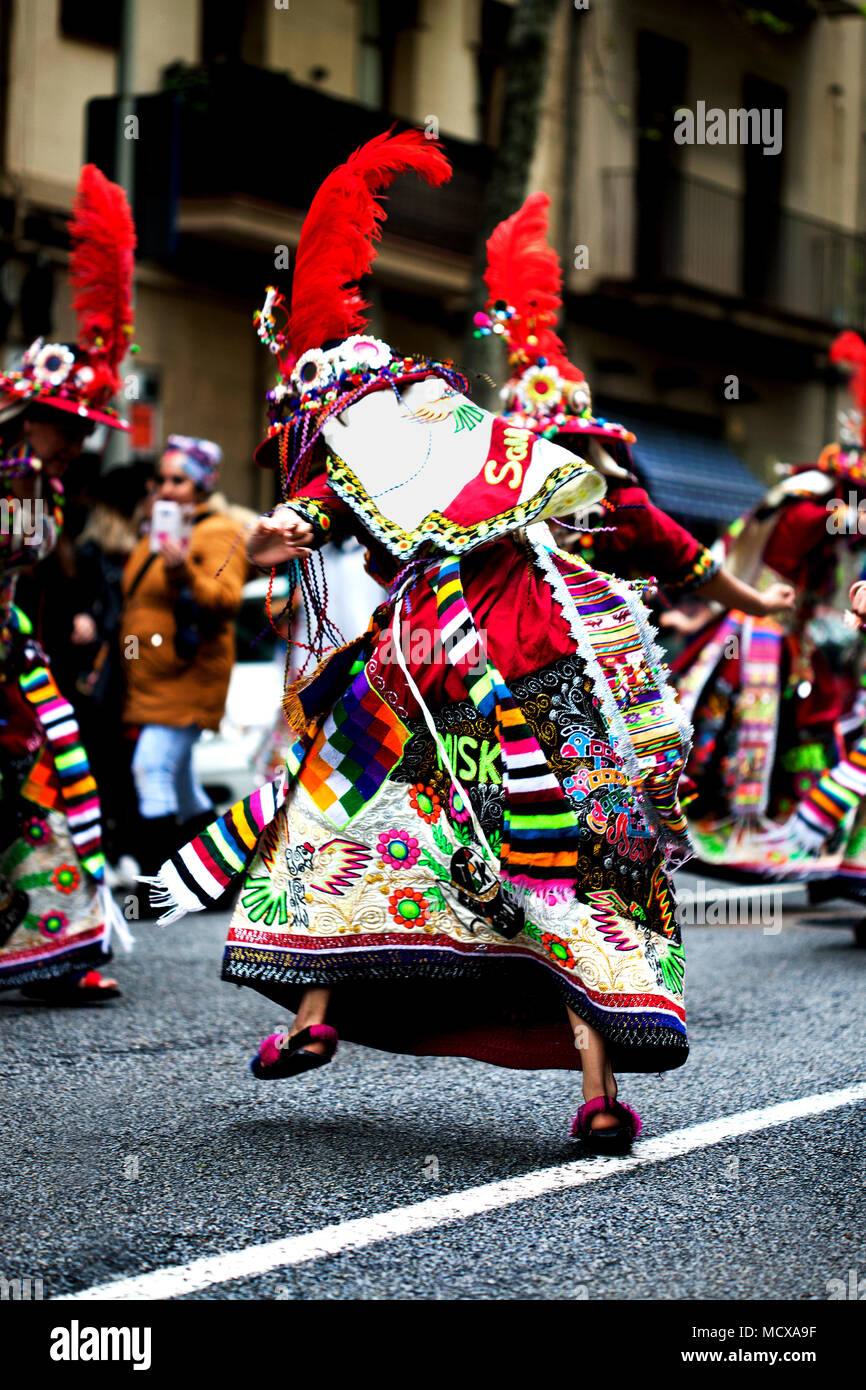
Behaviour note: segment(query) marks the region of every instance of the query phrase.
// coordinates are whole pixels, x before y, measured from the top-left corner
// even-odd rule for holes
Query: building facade
[[[265,504],[271,484],[251,464],[273,366],[252,332],[251,314],[269,282],[284,283],[305,207],[322,174],[393,116],[438,128],[455,163],[455,179],[443,190],[396,184],[371,294],[375,329],[398,346],[459,358],[470,303],[470,270],[479,203],[501,122],[507,36],[515,6],[507,0],[209,0],[137,0],[128,101],[116,103],[120,5],[81,0],[0,0],[0,352],[10,356],[38,331],[72,333],[60,275],[66,252],[63,227],[81,161],[91,156],[111,175],[117,120],[130,117],[141,250],[137,275],[137,385],[144,405],[135,444],[146,455],[170,431],[207,435],[224,445],[226,487],[240,502]],[[537,145],[526,189],[544,187],[552,197],[552,231],[566,267],[566,339],[591,382],[597,407],[646,433],[667,502],[736,455],[765,481],[777,462],[810,459],[834,432],[837,389],[825,356],[835,331],[866,328],[866,20],[848,3],[697,4],[674,0],[562,0],[553,28]],[[724,520],[711,490],[691,519],[707,527]],[[663,477],[668,442],[675,466]]]

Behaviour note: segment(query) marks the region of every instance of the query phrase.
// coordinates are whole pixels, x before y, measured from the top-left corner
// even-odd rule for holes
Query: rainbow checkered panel
[[[301,767],[299,781],[322,814],[337,828],[344,828],[377,792],[400,759],[409,736],[408,729],[368,682],[366,672],[362,669],[328,715]]]

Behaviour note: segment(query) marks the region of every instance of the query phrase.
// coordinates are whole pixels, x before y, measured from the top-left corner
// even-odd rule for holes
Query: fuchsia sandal
[[[629,1105],[604,1095],[583,1104],[571,1125],[571,1136],[581,1140],[587,1151],[600,1154],[609,1153],[621,1154],[627,1152],[633,1142],[641,1132],[642,1122],[637,1112]],[[595,1129],[591,1127],[592,1116],[602,1112],[614,1114],[620,1122],[614,1127]]]
[[[338,1047],[338,1035],[335,1029],[325,1024],[309,1026],[290,1037],[283,1033],[275,1033],[263,1040],[255,1057],[251,1060],[250,1069],[257,1079],[267,1080],[291,1077],[327,1064],[331,1061]],[[327,1055],[322,1055],[304,1050],[303,1044],[311,1042],[323,1042],[327,1047]]]
[[[21,993],[27,997],[42,1000],[48,1003],[70,1006],[98,1003],[120,997],[121,993],[116,981],[102,976],[99,971],[93,969],[80,976],[64,977],[39,983],[21,985]]]

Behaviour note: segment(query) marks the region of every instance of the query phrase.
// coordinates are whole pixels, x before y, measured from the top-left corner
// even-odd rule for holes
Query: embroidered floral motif
[[[420,851],[417,839],[402,830],[390,830],[378,836],[377,851],[386,867],[398,869],[403,868],[411,868],[419,859]]]
[[[52,874],[52,880],[57,890],[67,895],[74,892],[81,883],[81,873],[73,864],[65,863],[58,866]]]
[[[410,929],[425,925],[429,916],[429,911],[424,894],[412,888],[395,890],[389,897],[388,909],[392,917],[397,923]]]
[[[22,827],[23,837],[32,845],[40,845],[48,843],[52,839],[50,828],[47,821],[35,816],[25,821]]]
[[[452,787],[449,796],[449,802],[450,816],[457,824],[467,822],[470,818],[470,810],[463,798],[457,790]]]
[[[41,935],[50,938],[58,936],[64,932],[69,924],[66,914],[60,911],[50,911],[43,914],[38,921],[37,926]]]
[[[439,820],[441,813],[441,800],[431,787],[419,783],[413,786],[410,791],[410,803],[418,816],[428,824],[435,824]]]
[[[540,943],[548,955],[557,963],[573,970],[576,966],[575,958],[569,946],[558,936],[551,932],[543,932],[540,938]]]

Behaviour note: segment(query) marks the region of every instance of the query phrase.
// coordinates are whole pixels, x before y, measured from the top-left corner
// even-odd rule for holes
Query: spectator
[[[123,581],[125,601],[119,630],[126,681],[123,721],[140,729],[132,765],[143,831],[139,858],[144,872],[152,872],[176,846],[195,835],[212,817],[215,809],[193,774],[192,753],[202,729],[217,729],[223,714],[234,657],[233,614],[239,609],[247,568],[240,525],[224,513],[213,513],[207,502],[215,484],[222,451],[210,441],[171,435],[159,465],[156,499],[178,503],[189,522],[188,541],[165,540],[152,552],[149,537],[139,541],[128,562]],[[142,909],[147,895],[140,894]]]

